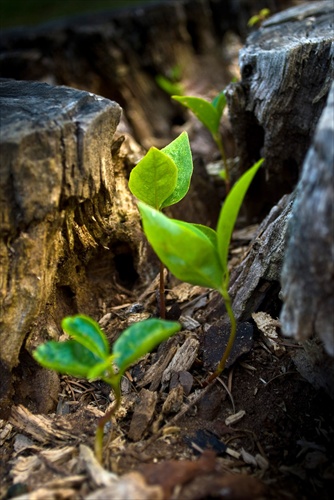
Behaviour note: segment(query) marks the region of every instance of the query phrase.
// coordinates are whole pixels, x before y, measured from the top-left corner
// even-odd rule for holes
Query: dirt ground
[[[178,283],[167,294],[167,308],[173,317],[179,317],[185,329],[142,360],[128,372],[122,386],[123,402],[105,437],[104,470],[89,455],[87,446],[93,449],[96,420],[111,403],[112,396],[107,385],[98,381],[92,383],[63,376],[56,412],[49,415],[35,415],[21,405],[15,409],[10,423],[2,422],[1,434],[2,498],[38,499],[125,498],[136,500],[142,498],[200,499],[219,498],[238,499],[242,498],[295,499],[329,498],[334,479],[334,450],[333,401],[323,389],[318,389],[301,376],[294,361],[297,352],[305,352],[305,346],[281,336],[277,319],[266,315],[264,327],[258,317],[248,323],[247,334],[234,353],[236,360],[215,383],[203,389],[202,384],[208,374],[210,331],[207,320],[213,293],[203,288]],[[156,308],[151,286],[139,297],[125,290],[118,290],[118,303],[99,321],[111,340],[130,322],[147,317]],[[265,328],[269,321],[273,329]],[[212,349],[216,357],[217,345]],[[117,474],[112,477],[107,471]]]

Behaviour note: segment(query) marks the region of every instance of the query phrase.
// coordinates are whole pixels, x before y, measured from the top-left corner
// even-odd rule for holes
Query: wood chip
[[[180,384],[175,387],[171,389],[163,405],[162,410],[162,414],[167,415],[173,413],[177,413],[181,408],[183,401],[183,397],[184,393],[183,388]]]
[[[150,383],[150,390],[153,391],[157,390],[159,385],[161,381],[162,375],[164,371],[170,362],[176,352],[177,348],[174,342],[174,339],[170,339],[165,345],[162,350],[162,352],[157,362],[152,365],[147,371],[144,376],[141,380],[137,382],[137,387],[144,387]]]
[[[100,489],[86,496],[84,500],[127,500],[131,499],[142,500],[161,500],[165,499],[162,488],[158,485],[148,485],[146,482],[144,477],[138,472],[131,472],[121,477],[118,481],[111,486]]]
[[[51,417],[47,417],[42,415],[35,415],[22,405],[12,407],[12,412],[10,418],[10,423],[15,427],[31,436],[32,438],[41,443],[49,442],[49,441],[53,442],[58,439],[64,441],[73,439],[76,436],[64,429],[57,429],[54,421]]]
[[[263,340],[267,347],[276,354],[279,355],[285,353],[285,347],[280,344],[279,340],[279,336],[277,330],[278,327],[280,327],[280,322],[271,317],[270,315],[264,312],[260,312],[256,313],[252,313],[252,317],[254,320],[258,328],[263,335]]]
[[[2,446],[6,440],[10,438],[12,431],[13,427],[10,423],[3,421],[5,420],[0,420],[0,446]]]
[[[36,447],[30,451],[34,454],[27,456],[20,456],[15,459],[14,464],[11,470],[11,474],[14,483],[26,483],[30,480],[35,487],[43,483],[43,475],[45,475],[46,468],[53,470],[53,474],[56,470],[64,474],[62,466],[68,462],[77,455],[76,447],[67,446],[48,450],[39,450],[38,455],[36,452]],[[38,477],[39,481],[36,480],[36,474]]]
[[[199,345],[199,341],[194,338],[188,337],[183,344],[178,350],[170,363],[163,373],[162,380],[162,385],[166,386],[170,380],[173,372],[188,371],[191,367],[197,356]]]
[[[246,413],[244,410],[240,410],[239,412],[233,415],[231,415],[225,419],[225,423],[226,425],[230,425],[234,424],[238,422],[244,417]]]
[[[70,421],[66,418],[69,415],[60,416],[56,419],[51,416],[37,415],[32,414],[29,410],[22,405],[12,407],[12,412],[10,418],[10,423],[15,427],[40,443],[46,443],[67,442],[78,438],[78,429],[76,428],[75,421]],[[101,417],[104,413],[93,407],[87,407],[85,410],[85,416],[91,418],[96,418]]]
[[[142,437],[152,420],[154,414],[157,401],[157,393],[150,391],[146,389],[142,389],[139,395],[139,399],[135,406],[134,413],[131,421],[130,428],[128,434],[128,438],[134,441],[139,441]]]
[[[97,460],[93,452],[90,448],[85,445],[81,444],[79,448],[79,457],[88,473],[90,478],[97,487],[103,487],[110,486],[116,483],[118,479],[117,475],[106,470],[102,466]]]
[[[194,319],[190,316],[185,315],[181,315],[179,319],[180,322],[185,329],[190,331],[194,330],[200,326],[200,323]]]

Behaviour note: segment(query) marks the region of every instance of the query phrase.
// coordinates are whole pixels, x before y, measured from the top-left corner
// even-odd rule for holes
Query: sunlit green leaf
[[[142,217],[144,232],[149,242],[160,259],[173,274],[179,279],[192,284],[213,288],[219,288],[221,284],[223,273],[216,248],[205,233],[192,224],[176,220],[170,219],[163,214],[142,203],[139,203],[139,209]]]
[[[122,374],[129,366],[156,347],[160,343],[181,329],[180,323],[152,318],[144,321],[133,324],[123,332],[114,344],[112,350],[115,357],[115,362]]]
[[[216,109],[219,116],[221,118],[223,112],[227,102],[226,98],[225,93],[226,92],[222,91],[212,100],[212,104],[215,109]]]
[[[189,189],[193,168],[192,156],[189,141],[188,134],[184,131],[183,133],[163,149],[161,151],[169,156],[174,162],[178,171],[176,184],[174,189],[170,196],[161,204],[161,208],[167,207],[176,203],[182,199],[185,196]]]
[[[199,224],[195,224],[193,223],[192,225],[204,233],[209,239],[212,243],[215,248],[217,248],[217,235],[216,231],[209,227],[204,225]]]
[[[216,108],[209,102],[199,97],[187,96],[172,96],[173,99],[177,101],[184,106],[191,110],[195,115],[212,134],[216,134],[219,128],[220,116]]]
[[[173,192],[176,186],[178,171],[174,162],[171,157],[156,148],[152,147],[140,162],[135,166],[131,172],[129,180],[129,188],[134,195],[140,200],[153,207],[159,209],[163,203]]]
[[[228,255],[228,251],[233,231],[239,212],[243,200],[248,188],[254,177],[264,160],[261,159],[252,167],[243,174],[234,185],[228,195],[221,210],[217,226],[218,251],[222,267],[225,271],[227,269]]]
[[[68,340],[70,341],[60,342],[50,341],[38,346],[36,350],[33,352],[33,356],[36,361],[46,368],[51,369],[63,374],[73,375],[71,376],[86,378],[90,369],[102,361],[99,357],[95,355],[88,349],[74,340]]]
[[[71,337],[91,351],[93,353],[103,359],[108,356],[110,351],[108,342],[98,323],[89,317],[84,315],[76,315],[71,317],[67,317],[62,320],[62,329]]]

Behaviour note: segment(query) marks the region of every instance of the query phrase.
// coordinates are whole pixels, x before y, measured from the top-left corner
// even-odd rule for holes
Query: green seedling
[[[71,339],[64,342],[49,341],[39,346],[33,353],[35,360],[44,367],[58,372],[76,377],[90,379],[101,379],[110,385],[115,395],[115,402],[109,411],[99,419],[95,439],[95,453],[98,460],[102,464],[103,438],[105,425],[119,407],[121,400],[121,392],[120,385],[121,379],[127,369],[141,357],[152,350],[160,343],[181,329],[181,325],[177,322],[166,321],[152,318],[132,325],[123,332],[113,345],[111,353],[106,336],[95,321],[85,315],[75,315],[77,316],[63,318],[62,327]]]
[[[236,332],[236,320],[232,309],[230,297],[228,291],[229,284],[228,253],[232,234],[242,202],[249,186],[264,160],[260,159],[255,165],[245,172],[232,188],[227,196],[219,216],[216,231],[206,226],[188,223],[179,220],[171,219],[153,208],[141,202],[139,204],[139,208],[142,218],[144,231],[149,242],[160,259],[171,272],[179,279],[194,285],[198,285],[215,289],[222,295],[231,324],[230,334],[227,346],[215,372],[208,378],[206,383],[210,382],[222,372],[234,343]]]
[[[169,78],[162,75],[157,75],[155,80],[159,87],[166,92],[169,96],[176,95],[183,95],[184,93],[183,87],[180,82],[181,76],[181,68],[177,65],[171,69]]]
[[[148,152],[132,170],[129,179],[129,189],[139,200],[159,211],[178,202],[185,196],[189,189],[193,168],[192,156],[188,136],[184,131],[181,135],[164,148],[160,150],[154,147],[150,148]],[[163,319],[165,316],[165,299],[163,265],[161,262],[160,269],[160,314]]]
[[[247,23],[249,27],[252,27],[256,25],[260,25],[263,21],[269,17],[271,12],[270,11],[268,8],[264,8],[259,11],[259,13],[251,17]]]
[[[224,166],[224,177],[227,192],[229,192],[230,186],[230,176],[225,151],[219,131],[220,121],[226,105],[226,97],[224,91],[222,91],[210,102],[202,98],[193,96],[185,96],[173,95],[172,98],[187,108],[191,110],[194,114],[209,131],[211,134],[220,152]]]

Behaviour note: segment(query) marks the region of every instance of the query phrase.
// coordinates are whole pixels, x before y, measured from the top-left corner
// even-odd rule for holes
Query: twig
[[[231,401],[233,412],[234,414],[235,412],[235,407],[234,400],[232,394],[227,386],[223,380],[219,377],[217,377],[218,382],[219,381],[226,391]]]

